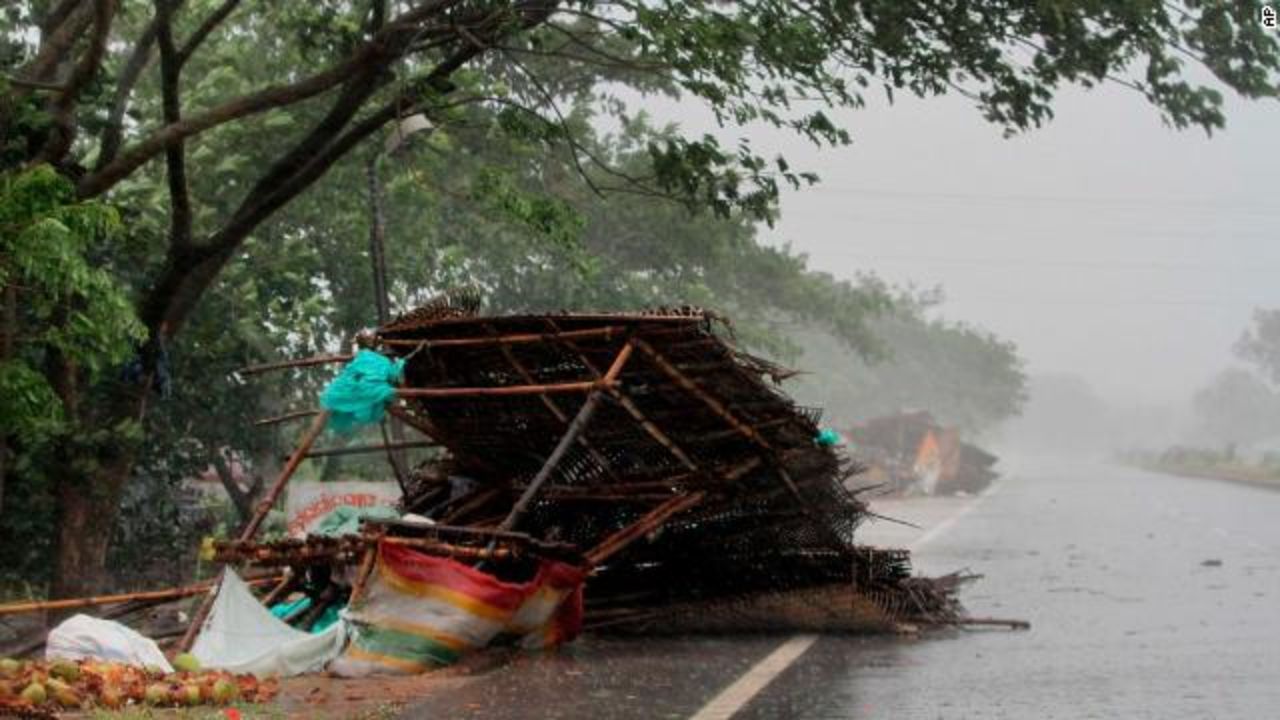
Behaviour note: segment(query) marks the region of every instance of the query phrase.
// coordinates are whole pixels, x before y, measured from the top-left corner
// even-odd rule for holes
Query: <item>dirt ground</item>
[[[483,675],[501,666],[511,659],[510,652],[494,652],[473,653],[456,665],[420,675],[403,677],[378,677],[350,679],[313,675],[290,678],[281,682],[280,693],[272,707],[262,710],[280,712],[279,717],[329,719],[395,717],[405,705],[421,698],[458,688],[476,681]]]

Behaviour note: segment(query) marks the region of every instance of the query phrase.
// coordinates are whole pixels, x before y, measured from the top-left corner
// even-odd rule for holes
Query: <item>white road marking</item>
[[[989,497],[1002,485],[999,481],[989,486],[983,491],[950,516],[927,531],[908,545],[908,550],[915,551],[951,528],[961,519],[971,512],[984,500]]]
[[[739,711],[810,648],[818,639],[818,635],[803,634],[790,637],[702,707],[690,720],[727,720]],[[913,551],[931,541],[953,526],[957,521],[969,513],[982,501],[991,496],[1002,483],[997,482],[991,485],[953,514],[923,534],[908,546]]]
[[[796,635],[785,641],[767,656],[758,662],[693,715],[691,720],[726,720],[735,714],[815,643],[818,635]]]

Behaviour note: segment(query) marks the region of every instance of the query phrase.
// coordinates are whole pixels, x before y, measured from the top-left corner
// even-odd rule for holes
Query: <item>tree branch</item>
[[[40,81],[50,79],[93,20],[95,10],[86,3],[78,2],[69,17],[65,17],[49,34],[44,37],[35,57],[17,75],[24,78]]]
[[[180,68],[185,64],[213,30],[217,28],[236,8],[242,0],[225,0],[222,4],[205,19],[201,24],[191,35],[177,54],[177,63]]]
[[[328,69],[293,83],[273,86],[233,99],[213,108],[160,128],[81,180],[77,188],[78,195],[83,198],[96,196],[106,191],[160,153],[170,144],[234,120],[307,100],[346,82],[358,73],[383,66],[398,57],[397,46],[408,41],[415,28],[405,20],[410,17],[429,17],[432,12],[441,13],[459,0],[434,0],[415,10],[407,12],[386,26],[346,59]]]
[[[157,35],[157,20],[154,18],[144,29],[117,79],[113,102],[107,121],[102,132],[98,157],[94,166],[94,172],[99,171],[116,158],[122,141],[124,125],[123,119],[128,107],[133,88],[150,62]]]
[[[160,67],[163,116],[165,122],[169,124],[180,122],[181,114],[179,87],[182,61],[176,48],[172,30],[172,14],[179,0],[155,0],[157,36],[160,53]],[[192,214],[185,162],[185,142],[179,139],[165,148],[167,181],[170,198],[170,244],[181,247],[191,244]]]
[[[236,98],[204,112],[189,116],[178,122],[166,125],[126,150],[99,170],[83,178],[76,189],[80,197],[92,197],[103,193],[161,152],[166,146],[236,119],[301,102],[335,87],[372,62],[372,51],[367,47],[338,65],[294,83],[273,86]]]
[[[93,0],[93,27],[88,46],[81,55],[80,59],[66,81],[63,90],[51,101],[51,111],[54,127],[40,153],[40,159],[54,163],[61,161],[69,151],[75,136],[74,112],[80,92],[93,78],[100,69],[110,31],[117,9],[116,0]]]
[[[41,34],[47,36],[59,28],[62,24],[84,0],[60,0],[60,2],[54,7],[40,20],[39,25]]]
[[[139,314],[146,327],[176,332],[192,309],[248,235],[275,212],[313,184],[353,148],[392,119],[414,110],[423,86],[448,93],[447,78],[484,51],[465,41],[419,82],[406,88],[366,117],[343,129],[380,83],[384,66],[376,62],[364,68],[360,76],[351,78],[325,118],[287,154],[276,162],[253,187],[229,221],[204,243],[186,249],[172,246],[164,269],[144,299]],[[555,2],[530,2],[517,5],[520,21],[513,29],[523,29],[544,22],[554,8]],[[403,51],[412,45],[419,33],[410,33],[393,21],[382,30],[400,41],[395,49]],[[487,25],[486,45],[514,27],[497,17],[493,23]],[[391,51],[388,57],[378,57],[387,63],[399,56]]]

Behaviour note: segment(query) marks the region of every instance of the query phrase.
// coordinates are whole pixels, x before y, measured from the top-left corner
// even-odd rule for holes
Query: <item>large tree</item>
[[[1163,2],[936,3],[894,0],[860,2],[671,0],[666,2],[519,0],[329,0],[300,3],[227,0],[29,0],[4,7],[0,161],[8,174],[46,163],[74,185],[75,201],[103,199],[118,207],[126,222],[121,242],[135,251],[135,261],[107,264],[122,288],[134,289],[133,311],[145,332],[134,373],[102,372],[128,333],[112,335],[101,362],[32,327],[75,327],[92,301],[83,284],[44,319],[32,317],[22,276],[6,272],[5,360],[36,369],[59,403],[65,429],[53,435],[49,470],[60,517],[53,594],[90,591],[100,578],[107,537],[126,478],[137,458],[144,415],[166,372],[166,347],[184,328],[214,282],[266,223],[387,124],[418,112],[445,126],[473,105],[504,113],[503,130],[570,153],[580,174],[598,191],[668,194],[709,210],[770,216],[779,182],[807,183],[780,158],[765,159],[745,143],[725,148],[713,138],[672,136],[648,146],[645,172],[624,172],[577,145],[541,69],[579,68],[587,76],[644,88],[669,87],[708,105],[725,124],[765,123],[790,128],[820,143],[848,142],[829,111],[859,105],[867,88],[927,95],[956,91],[969,95],[986,118],[1014,132],[1048,120],[1054,93],[1064,85],[1119,80],[1141,92],[1173,126],[1220,127],[1219,91],[1187,79],[1186,64],[1196,62],[1246,98],[1275,96],[1280,58],[1276,38],[1260,28],[1257,3],[1222,0],[1181,6]],[[220,156],[197,159],[202,149],[232,144],[255,148],[249,182],[226,182]],[[225,68],[247,64],[270,70],[271,79],[251,88],[225,82]],[[162,162],[166,195],[158,199],[135,179]],[[164,223],[149,223],[140,208],[161,203]],[[20,248],[6,244],[3,261],[21,269]],[[601,96],[599,106],[623,116],[623,103]]]

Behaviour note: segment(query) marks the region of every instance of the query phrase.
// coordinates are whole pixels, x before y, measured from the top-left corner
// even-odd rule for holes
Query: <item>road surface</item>
[[[1176,477],[1108,466],[1070,466],[1042,460],[1012,469],[990,494],[979,498],[880,502],[874,509],[922,525],[920,530],[878,522],[861,537],[869,543],[916,546],[916,568],[928,574],[965,568],[986,576],[963,594],[972,614],[1030,619],[1031,631],[952,631],[920,639],[784,636],[636,639],[586,638],[557,654],[529,658],[409,706],[404,717],[496,718],[894,718],[1280,718],[1280,491]]]

